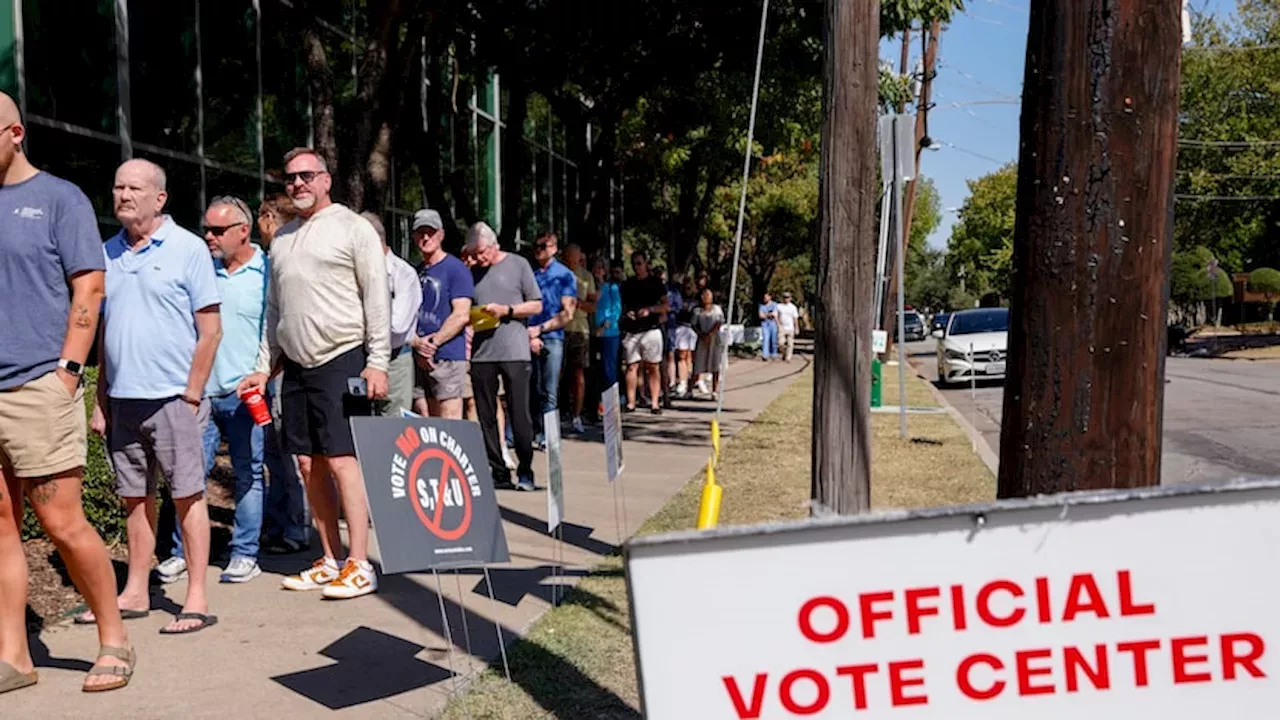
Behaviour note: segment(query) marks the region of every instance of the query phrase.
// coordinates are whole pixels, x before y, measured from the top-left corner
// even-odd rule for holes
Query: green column
[[[501,127],[495,122],[484,146],[484,169],[483,182],[484,212],[487,222],[496,230],[500,230],[502,225],[501,178]],[[497,74],[490,72],[478,94],[478,108],[497,120],[501,118],[501,99],[499,78]],[[481,117],[481,122],[489,122]]]
[[[2,0],[0,4],[0,89],[19,102],[19,94],[17,64],[17,34],[14,20],[15,10],[15,2],[20,4],[21,0]]]

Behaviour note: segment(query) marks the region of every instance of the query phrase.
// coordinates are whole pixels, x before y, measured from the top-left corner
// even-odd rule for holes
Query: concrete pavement
[[[1162,484],[1221,482],[1245,476],[1280,476],[1280,445],[1275,440],[1280,432],[1280,361],[1256,361],[1169,357],[1166,366]],[[967,384],[943,389],[942,394],[952,406],[974,426],[998,456],[1004,384],[998,381],[980,381],[974,391]],[[936,358],[933,340],[909,344],[912,362],[927,379],[936,379]]]
[[[137,718],[282,718],[287,717],[430,718],[447,703],[450,693],[499,655],[498,632],[508,641],[527,630],[550,606],[553,567],[563,551],[564,575],[554,582],[574,583],[703,467],[710,451],[709,428],[714,402],[685,402],[658,418],[644,413],[625,416],[624,475],[619,484],[626,502],[617,504],[617,516],[626,515],[626,528],[615,525],[615,496],[605,476],[604,448],[598,428],[583,439],[565,438],[564,451],[567,521],[563,548],[545,533],[545,493],[498,493],[512,562],[489,569],[492,587],[480,569],[383,577],[378,595],[345,602],[325,602],[316,594],[296,594],[278,589],[280,576],[308,566],[314,556],[263,560],[264,575],[246,585],[218,585],[215,567],[210,572],[211,607],[221,623],[191,636],[163,637],[157,634],[184,595],[183,582],[155,589],[152,617],[128,623],[140,661],[131,687],[99,696],[81,694],[79,687],[97,647],[94,629],[62,624],[31,640],[41,680],[36,687],[0,696],[0,718],[78,718],[95,716]],[[791,364],[735,361],[729,371],[722,434],[730,436],[748,423],[808,366],[808,356],[798,356]],[[572,664],[550,653],[544,660],[568,677],[581,675]],[[546,459],[539,453],[535,467],[543,484]],[[442,607],[450,621],[442,623]]]

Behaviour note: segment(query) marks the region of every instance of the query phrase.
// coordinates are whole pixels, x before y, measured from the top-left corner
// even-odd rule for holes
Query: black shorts
[[[316,455],[330,457],[356,454],[348,417],[373,415],[372,403],[365,397],[354,397],[348,394],[348,379],[359,377],[366,365],[366,354],[363,347],[357,347],[316,368],[305,368],[285,357],[281,396],[282,430],[282,452],[294,455]]]

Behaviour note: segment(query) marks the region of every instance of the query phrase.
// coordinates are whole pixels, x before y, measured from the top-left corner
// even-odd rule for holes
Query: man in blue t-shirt
[[[422,283],[422,297],[415,337],[412,342],[418,365],[418,384],[423,390],[429,414],[434,417],[461,419],[469,369],[464,331],[468,325],[474,292],[472,273],[460,259],[445,252],[442,248],[445,233],[438,211],[425,209],[415,213],[413,228],[415,242],[422,254],[424,262],[420,272]]]
[[[131,645],[117,605],[115,577],[104,543],[82,513],[82,484],[87,451],[83,368],[95,337],[104,290],[105,261],[92,205],[78,186],[35,168],[24,154],[25,127],[14,100],[0,92],[0,274],[5,310],[0,316],[0,504],[0,567],[6,569],[0,577],[0,681],[7,692],[37,683],[25,625],[28,575],[19,534],[23,526],[24,494],[96,618],[99,646],[116,652],[100,654],[83,687],[86,691],[112,690],[128,685],[133,668]]]
[[[529,335],[533,357],[534,392],[530,395],[532,418],[535,431],[535,445],[542,447],[545,442],[544,413],[558,409],[558,387],[564,352],[564,328],[573,318],[577,300],[577,278],[569,268],[555,259],[558,248],[558,238],[554,233],[544,232],[534,241],[534,275],[542,296],[542,311],[529,319]]]
[[[762,349],[762,360],[768,361],[778,356],[777,304],[773,301],[771,293],[766,292],[763,297],[763,301],[758,307],[758,316],[761,321]]]

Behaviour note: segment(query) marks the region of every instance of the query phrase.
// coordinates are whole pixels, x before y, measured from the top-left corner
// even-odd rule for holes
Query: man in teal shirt
[[[256,424],[236,391],[240,381],[255,368],[265,319],[268,264],[266,253],[249,241],[251,215],[247,205],[237,197],[216,197],[204,215],[204,236],[213,258],[217,286],[222,301],[223,333],[205,391],[211,406],[211,420],[206,426],[203,438],[206,468],[212,470],[220,440],[226,440],[235,476],[235,521],[229,546],[231,558],[220,578],[223,583],[244,583],[258,576],[259,539],[263,519],[264,451],[264,429]],[[180,535],[174,532],[175,554],[156,568],[163,582],[171,582],[182,577],[186,570]]]

